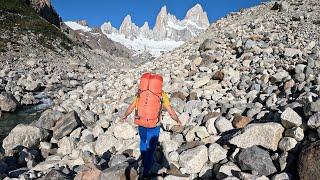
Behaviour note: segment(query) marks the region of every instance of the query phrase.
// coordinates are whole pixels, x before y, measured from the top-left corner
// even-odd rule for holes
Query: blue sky
[[[183,19],[188,9],[200,3],[208,15],[210,23],[224,16],[230,12],[237,11],[242,8],[247,8],[256,5],[265,0],[89,0],[52,0],[53,5],[64,21],[73,20],[86,19],[90,26],[100,26],[103,22],[110,21],[114,27],[118,28],[126,15],[130,14],[133,22],[135,22],[138,26],[142,26],[148,20],[150,28],[154,26],[157,15],[162,6],[166,5],[168,12],[175,15],[179,19]]]

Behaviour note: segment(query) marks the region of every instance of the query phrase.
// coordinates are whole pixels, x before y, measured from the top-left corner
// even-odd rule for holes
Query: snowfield
[[[169,40],[157,41],[150,39],[145,38],[140,36],[132,40],[125,37],[125,35],[121,34],[113,33],[109,34],[105,33],[103,29],[101,29],[104,34],[110,39],[116,42],[118,42],[130,49],[132,49],[138,53],[136,54],[139,54],[146,51],[156,57],[160,56],[163,52],[169,51],[174,49],[180,46],[185,42],[181,41],[177,41]]]

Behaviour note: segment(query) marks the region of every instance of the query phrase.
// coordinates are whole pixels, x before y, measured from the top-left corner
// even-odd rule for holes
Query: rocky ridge
[[[109,38],[126,46],[127,47],[136,51],[139,53],[146,51],[150,53],[154,56],[159,56],[163,52],[174,49],[179,46],[184,42],[196,36],[205,31],[205,30],[209,25],[209,21],[206,12],[202,8],[200,4],[197,4],[188,11],[184,19],[182,20],[177,19],[174,15],[168,13],[166,6],[162,7],[157,16],[155,25],[152,29],[146,21],[142,27],[138,27],[132,20],[130,15],[127,15],[124,19],[119,29],[118,30],[112,26],[111,22],[107,22],[101,25],[101,29],[104,34]]]
[[[319,88],[320,84],[319,21],[318,17],[320,4],[317,0],[297,1],[266,2],[259,6],[233,13],[211,25],[206,32],[186,43],[181,47],[161,56],[154,61],[148,62],[134,69],[124,68],[120,71],[96,72],[93,80],[89,75],[89,82],[78,86],[67,92],[59,91],[55,107],[42,114],[41,118],[30,125],[19,125],[5,138],[3,146],[7,154],[15,158],[5,157],[0,161],[3,176],[26,178],[66,178],[84,179],[89,176],[95,179],[119,179],[127,177],[134,179],[138,177],[139,137],[130,117],[128,123],[119,123],[120,118],[135,94],[139,77],[145,70],[163,74],[165,82],[164,90],[171,94],[171,103],[177,111],[184,127],[180,129],[164,111],[160,139],[160,147],[156,154],[156,163],[152,170],[161,179],[279,179],[288,179],[295,178],[312,179],[320,177],[318,167],[319,162],[320,114]],[[31,135],[36,138],[30,140]]]

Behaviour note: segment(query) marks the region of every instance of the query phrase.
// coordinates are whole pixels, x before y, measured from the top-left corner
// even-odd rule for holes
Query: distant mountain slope
[[[7,43],[11,43],[13,47],[26,35],[32,33],[36,36],[36,42],[50,49],[54,49],[59,46],[65,49],[70,49],[72,46],[72,42],[57,28],[53,26],[45,20],[40,17],[37,13],[32,7],[29,1],[25,0],[0,0],[0,32],[1,36],[0,43],[0,51],[7,51],[8,49]],[[31,44],[19,44],[23,46]]]

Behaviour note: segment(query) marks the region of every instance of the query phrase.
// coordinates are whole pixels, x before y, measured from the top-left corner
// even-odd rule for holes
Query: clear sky
[[[64,21],[86,19],[90,26],[99,26],[104,22],[110,21],[114,27],[118,28],[126,15],[130,14],[133,22],[139,26],[139,27],[143,25],[145,21],[148,21],[150,28],[154,26],[157,15],[162,6],[166,5],[168,12],[175,15],[179,19],[183,19],[188,9],[199,3],[207,13],[210,23],[211,23],[231,12],[238,11],[239,9],[254,6],[265,0],[51,0],[55,9],[56,9]]]

